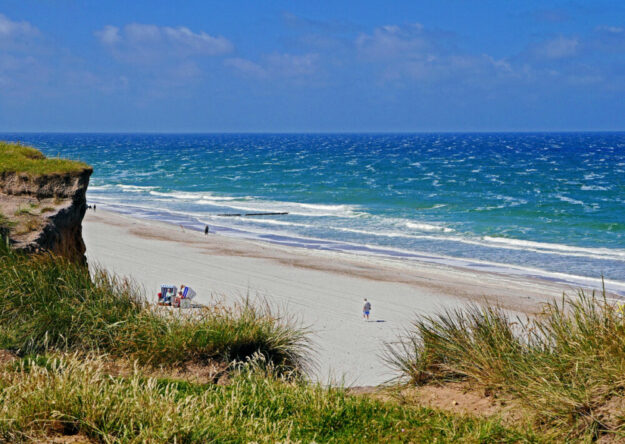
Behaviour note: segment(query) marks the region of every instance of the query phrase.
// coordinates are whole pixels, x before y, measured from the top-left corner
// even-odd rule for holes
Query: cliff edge
[[[86,248],[82,236],[82,221],[87,208],[86,192],[93,169],[84,163],[60,159],[49,159],[36,149],[16,144],[0,142],[0,235],[12,248],[29,252],[39,252],[48,251],[65,257],[74,262],[86,264],[85,252]]]

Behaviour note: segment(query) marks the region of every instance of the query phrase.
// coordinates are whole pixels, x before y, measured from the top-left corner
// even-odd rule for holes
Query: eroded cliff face
[[[79,172],[37,176],[33,177],[22,173],[5,173],[0,176],[0,212],[8,222],[9,231],[8,240],[12,248],[32,252],[48,251],[65,257],[74,262],[86,264],[85,246],[82,236],[82,221],[87,208],[86,193],[92,169],[86,168]]]

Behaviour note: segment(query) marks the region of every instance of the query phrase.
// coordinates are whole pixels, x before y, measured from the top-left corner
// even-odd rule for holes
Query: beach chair
[[[196,292],[191,288],[187,286],[186,285],[183,291],[182,299],[180,301],[180,308],[191,308],[192,306],[192,299],[196,296]]]
[[[177,294],[177,287],[173,285],[161,284],[161,290],[160,294],[161,296],[158,301],[159,304],[170,305],[174,302],[175,295]]]

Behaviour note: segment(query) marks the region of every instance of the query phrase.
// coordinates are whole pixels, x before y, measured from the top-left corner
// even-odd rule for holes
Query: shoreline
[[[205,304],[248,296],[254,299],[266,299],[284,314],[295,317],[311,329],[312,349],[316,354],[317,368],[311,379],[325,383],[342,382],[346,385],[379,385],[395,376],[382,359],[386,343],[396,341],[417,315],[433,314],[444,308],[458,307],[471,302],[488,302],[498,304],[513,313],[531,314],[537,311],[541,302],[560,297],[563,291],[573,295],[576,288],[555,282],[417,261],[295,247],[213,234],[206,236],[201,232],[164,222],[133,217],[98,208],[97,212],[88,211],[83,222],[83,231],[89,264],[99,264],[115,274],[132,277],[145,289],[147,297],[154,299],[160,284],[170,282],[177,285],[183,283],[197,290],[197,302]],[[372,322],[364,322],[361,318],[362,300],[366,297],[373,303]]]
[[[341,253],[377,258],[413,261],[467,269],[473,271],[485,271],[508,276],[517,276],[521,278],[545,280],[561,285],[600,291],[603,285],[614,299],[625,299],[625,282],[608,279],[570,274],[557,271],[551,271],[529,266],[488,261],[481,259],[449,256],[421,251],[404,250],[395,247],[372,245],[318,238],[237,228],[217,223],[213,220],[207,221],[200,220],[196,215],[149,208],[116,202],[108,202],[96,199],[90,199],[104,208],[119,214],[124,214],[130,217],[165,223],[183,227],[191,230],[202,231],[207,223],[214,232],[236,238],[298,248]]]

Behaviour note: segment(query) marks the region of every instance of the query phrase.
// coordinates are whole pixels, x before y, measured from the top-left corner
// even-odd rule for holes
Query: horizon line
[[[593,133],[625,133],[625,129],[613,130],[604,130],[480,130],[469,130],[465,131],[459,130],[437,131],[320,131],[269,131],[265,132],[259,131],[224,131],[220,132],[216,131],[191,131],[187,132],[181,131],[64,131],[8,131],[0,130],[0,134],[40,134],[61,135],[65,134],[84,135],[421,135],[444,134],[570,134]]]

